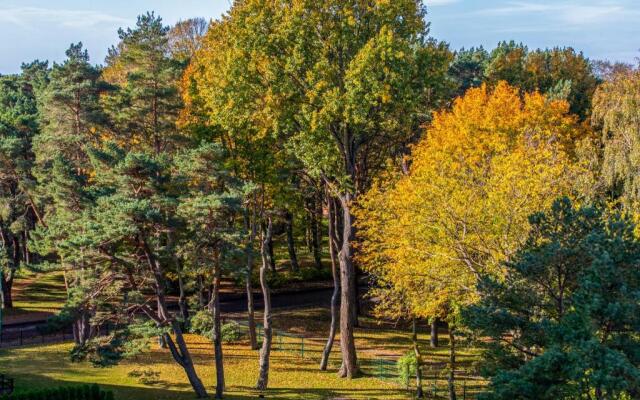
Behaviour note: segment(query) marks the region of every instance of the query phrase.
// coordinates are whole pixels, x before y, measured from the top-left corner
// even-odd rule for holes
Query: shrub
[[[114,398],[113,393],[109,391],[104,391],[99,388],[97,384],[89,385],[70,387],[69,386],[56,388],[51,388],[42,390],[23,392],[18,394],[6,395],[0,396],[0,400],[113,400]]]
[[[417,363],[417,359],[414,352],[409,352],[397,360],[396,364],[398,372],[399,379],[401,384],[405,384],[410,380],[413,375],[414,377],[416,373]]]
[[[213,328],[213,318],[210,312],[206,310],[200,310],[190,318],[190,332],[196,334],[206,337],[211,338],[211,332]]]
[[[212,339],[213,322],[213,318],[210,312],[206,310],[201,310],[192,316],[190,323],[190,332],[196,334]],[[228,343],[237,341],[242,338],[243,334],[240,325],[234,321],[222,325],[221,330],[222,341]]]
[[[221,330],[222,341],[226,343],[234,342],[239,340],[243,337],[243,333],[239,324],[234,321],[230,322],[222,325]]]

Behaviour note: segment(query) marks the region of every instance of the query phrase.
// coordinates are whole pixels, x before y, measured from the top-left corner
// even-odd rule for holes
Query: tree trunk
[[[455,383],[456,354],[455,351],[455,339],[454,330],[451,323],[449,325],[449,345],[450,349],[449,362],[449,373],[448,382],[449,400],[456,400]]]
[[[285,215],[287,240],[288,250],[290,261],[291,271],[295,272],[299,270],[299,265],[296,252],[295,245],[293,226],[293,215],[290,211],[286,211]]]
[[[197,280],[198,301],[199,306],[203,308],[204,307],[206,306],[206,302],[204,292],[204,279],[202,275],[198,273]]]
[[[276,264],[274,254],[274,248],[273,237],[271,237],[268,243],[268,248],[267,246],[269,258],[269,263],[271,270],[275,275],[276,271]]]
[[[335,204],[332,198],[327,198],[329,220],[328,225],[329,248],[331,259],[332,271],[334,288],[331,300],[331,320],[329,334],[327,342],[324,348],[320,364],[320,370],[326,370],[333,345],[337,329],[337,325],[339,320],[340,294],[340,273],[338,269],[337,251],[336,246],[338,239],[336,235],[336,221],[337,217]]]
[[[259,348],[257,340],[256,330],[254,298],[252,284],[253,262],[254,258],[253,245],[257,233],[256,230],[256,214],[255,203],[252,207],[252,216],[247,216],[247,227],[249,232],[249,236],[245,250],[247,258],[246,276],[245,283],[245,288],[247,296],[247,312],[250,346],[252,350],[256,350]]]
[[[201,380],[198,376],[189,351],[184,340],[183,334],[179,324],[175,320],[172,324],[175,337],[175,343],[169,334],[165,333],[164,335],[164,340],[167,344],[174,359],[184,370],[197,398],[207,398],[208,396],[206,389]]]
[[[272,341],[271,310],[271,305],[270,292],[267,280],[267,270],[269,262],[269,257],[268,246],[272,236],[272,223],[271,218],[268,218],[268,223],[264,239],[261,248],[262,262],[262,266],[260,270],[260,281],[264,300],[263,325],[263,341],[260,353],[259,365],[260,367],[259,376],[256,388],[261,391],[266,390],[268,386],[270,353]]]
[[[359,327],[359,319],[358,319],[360,311],[360,300],[359,302],[360,297],[359,293],[358,276],[358,270],[354,265],[353,273],[354,275],[352,281],[352,289],[353,307],[351,308],[352,318],[355,327]]]
[[[149,312],[149,316],[151,317],[161,326],[170,324],[173,329],[175,337],[175,343],[168,333],[162,334],[162,341],[169,349],[173,358],[184,370],[195,393],[198,398],[204,398],[208,397],[207,392],[196,372],[193,361],[183,336],[182,330],[179,323],[175,319],[170,316],[166,305],[165,288],[165,279],[162,268],[159,261],[151,250],[147,242],[143,237],[142,242],[143,249],[150,269],[153,275],[155,282],[158,308],[157,313],[157,317],[153,318],[153,312]]]
[[[9,277],[6,281],[4,276],[0,276],[0,282],[2,293],[2,299],[4,303],[4,309],[13,309],[13,294],[12,290],[13,282],[13,277]]]
[[[413,318],[412,323],[412,339],[414,352],[416,359],[416,398],[424,398],[424,395],[422,385],[422,359],[421,354],[418,343],[417,324],[416,320],[417,319]]]
[[[90,322],[92,314],[89,310],[84,309],[80,309],[77,317],[73,324],[74,343],[79,346],[85,346],[88,340],[91,339],[93,331],[91,327]]]
[[[213,340],[215,361],[216,373],[216,386],[215,399],[222,399],[225,388],[225,381],[223,357],[223,353],[221,331],[221,318],[219,292],[221,276],[221,267],[219,263],[219,257],[217,257],[214,273],[214,282],[212,299],[209,305],[209,309],[212,314],[213,320]]]
[[[322,250],[322,227],[321,223],[322,207],[321,202],[314,196],[313,203],[313,208],[312,213],[313,217],[312,222],[312,241],[313,253],[315,265],[317,269],[322,269],[322,260],[321,256]]]
[[[438,346],[439,341],[438,332],[438,323],[437,318],[434,317],[431,321],[430,328],[431,328],[430,337],[430,347],[435,348],[439,347]]]
[[[339,372],[339,377],[345,377],[350,379],[356,376],[358,372],[354,333],[355,320],[353,311],[354,303],[354,293],[353,293],[355,274],[351,250],[351,244],[353,232],[352,219],[350,209],[352,197],[348,193],[340,196],[340,200],[343,213],[343,224],[342,247],[339,254],[339,258],[341,281],[340,335],[341,339],[342,365]]]
[[[183,330],[187,326],[189,319],[189,311],[186,294],[184,286],[184,282],[182,274],[182,268],[179,269],[178,275],[179,297],[179,306],[182,322]],[[180,266],[182,264],[179,262]]]
[[[160,297],[158,297],[157,300],[157,306],[158,318],[163,319],[167,317],[166,313],[163,314]],[[167,345],[163,334],[157,337],[158,341],[158,347],[165,350]]]

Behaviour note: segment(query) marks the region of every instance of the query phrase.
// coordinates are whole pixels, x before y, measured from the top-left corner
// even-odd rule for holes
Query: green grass
[[[269,387],[265,398],[295,400],[312,399],[409,399],[412,395],[393,377],[378,379],[378,359],[393,360],[410,349],[409,333],[391,327],[374,325],[372,320],[364,320],[363,327],[356,332],[359,361],[363,372],[362,376],[352,380],[338,378],[336,372],[339,365],[339,343],[335,345],[328,372],[318,371],[318,362],[324,342],[322,334],[328,325],[328,312],[322,308],[299,311],[285,311],[276,313],[273,324],[281,331],[305,337],[304,359],[300,353],[300,339],[296,337],[283,337],[274,341]],[[107,389],[113,389],[118,400],[190,399],[194,397],[181,368],[173,362],[166,351],[155,348],[142,355],[111,368],[95,368],[87,363],[73,363],[69,361],[70,343],[0,351],[0,371],[14,377],[18,388],[35,388],[96,382]],[[228,399],[255,399],[259,394],[252,389],[256,382],[258,369],[258,352],[249,350],[245,342],[225,345],[225,369]],[[209,341],[199,336],[189,335],[188,340],[199,374],[211,393],[215,382],[212,347]],[[446,356],[446,347],[433,350],[425,348],[427,358],[435,360]],[[437,382],[440,394],[444,394],[444,379]],[[141,373],[152,379],[140,379]],[[428,379],[426,389],[432,383]],[[471,359],[476,355],[469,353]]]
[[[14,283],[14,308],[6,310],[5,318],[5,323],[11,323],[26,322],[34,320],[41,320],[58,311],[64,304],[66,300],[66,292],[64,284],[64,277],[62,272],[35,273],[27,272],[17,277]]]

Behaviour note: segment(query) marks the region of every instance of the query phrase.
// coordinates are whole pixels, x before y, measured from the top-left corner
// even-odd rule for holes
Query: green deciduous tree
[[[414,140],[419,126],[429,115],[428,110],[447,71],[450,55],[445,45],[429,40],[424,8],[414,1],[341,1],[319,2],[302,0],[293,2],[240,1],[235,3],[228,16],[210,30],[203,49],[207,56],[198,57],[200,64],[194,67],[201,78],[202,97],[209,116],[223,130],[231,132],[252,132],[251,138],[268,138],[295,156],[308,175],[321,180],[330,187],[332,196],[338,197],[342,210],[343,232],[339,249],[342,282],[341,339],[343,362],[340,375],[351,377],[358,373],[353,332],[355,322],[355,270],[352,259],[354,234],[351,207],[360,192],[366,189],[371,179],[389,158],[403,154],[407,144]]]
[[[602,159],[602,178],[615,199],[619,199],[626,208],[637,219],[639,215],[638,206],[640,182],[638,178],[638,169],[640,165],[640,109],[638,105],[640,101],[640,70],[624,70],[613,75],[599,87],[594,97],[594,106],[593,119],[594,123],[602,127],[602,133],[601,142],[604,148]]]

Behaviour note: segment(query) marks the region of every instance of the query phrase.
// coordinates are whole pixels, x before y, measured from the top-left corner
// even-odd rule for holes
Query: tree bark
[[[335,338],[339,318],[340,296],[340,273],[338,267],[337,252],[337,248],[338,239],[336,235],[337,220],[336,209],[334,199],[328,197],[327,200],[329,221],[328,224],[329,248],[331,260],[334,289],[331,300],[331,320],[328,339],[324,348],[320,364],[320,370],[326,371],[330,355]]]
[[[456,354],[455,349],[455,337],[454,330],[452,324],[449,324],[449,346],[450,350],[449,359],[449,373],[448,382],[449,400],[456,400],[455,383]]]
[[[286,229],[287,240],[288,250],[290,261],[291,271],[295,272],[299,270],[299,265],[296,252],[294,236],[293,225],[293,215],[290,211],[286,211],[285,215]]]
[[[175,336],[175,343],[171,336],[167,333],[162,334],[162,341],[169,349],[173,358],[184,370],[195,393],[198,398],[204,398],[208,397],[206,389],[197,375],[193,361],[183,336],[182,330],[179,323],[175,319],[170,316],[166,305],[165,286],[165,278],[159,261],[151,250],[146,240],[142,237],[142,247],[148,264],[154,278],[156,290],[157,304],[158,304],[157,315],[154,319],[159,326],[171,325]],[[153,317],[151,312],[149,317]]]
[[[182,366],[195,393],[198,398],[208,398],[207,390],[198,376],[189,351],[188,350],[180,325],[177,321],[173,321],[172,324],[175,337],[175,343],[168,333],[163,334],[164,340],[169,348],[173,358],[178,364]]]
[[[269,257],[268,256],[269,261],[269,265],[271,269],[271,270],[275,275],[276,271],[276,264],[274,254],[274,248],[273,237],[271,236],[270,240],[269,240],[267,248]]]
[[[222,339],[221,334],[221,317],[219,291],[221,276],[221,267],[219,263],[219,257],[218,255],[216,262],[214,273],[214,281],[212,299],[209,305],[209,309],[212,314],[213,320],[213,340],[216,374],[216,384],[215,399],[222,399],[225,388],[225,381],[223,357]]]
[[[4,309],[13,309],[13,294],[12,290],[13,282],[13,278],[11,275],[6,281],[4,276],[0,276],[0,282],[2,293],[2,299],[4,303]]]
[[[317,269],[322,269],[322,260],[321,256],[322,250],[322,231],[321,218],[322,210],[321,201],[314,196],[313,201],[312,216],[312,243],[313,253],[315,265]]]
[[[179,306],[182,322],[183,329],[187,326],[189,319],[189,308],[188,306],[186,292],[185,293],[183,274],[182,268],[182,264],[178,259],[177,263],[180,267],[178,274],[179,298]]]
[[[272,329],[271,322],[272,318],[271,311],[271,306],[270,291],[267,280],[267,270],[269,263],[269,257],[268,246],[272,236],[272,223],[271,218],[268,218],[268,224],[261,248],[262,262],[262,266],[260,270],[260,281],[264,300],[263,325],[263,341],[260,353],[259,365],[260,367],[259,376],[256,387],[259,390],[266,390],[268,386],[270,354],[272,341]]]
[[[82,308],[78,311],[78,315],[73,323],[72,328],[73,326],[74,343],[78,346],[85,346],[88,340],[92,338],[94,332],[90,324],[92,313],[88,310]]]
[[[439,347],[438,346],[439,341],[438,332],[438,323],[437,318],[434,317],[431,321],[430,328],[431,332],[430,333],[430,347],[435,348]]]
[[[259,348],[257,340],[255,317],[255,308],[252,284],[253,262],[254,258],[253,245],[257,232],[255,202],[252,208],[252,216],[247,216],[247,227],[249,232],[249,236],[245,250],[247,258],[246,276],[245,283],[245,288],[247,296],[247,312],[250,346],[252,350],[256,350]]]
[[[162,307],[160,303],[161,301],[159,296],[157,299],[157,306],[158,318],[162,319],[166,319],[167,314],[162,314]],[[157,339],[158,339],[158,344],[159,348],[164,349],[166,349],[167,344],[164,338],[164,335],[160,335]]]
[[[424,395],[422,385],[422,360],[421,353],[419,347],[418,340],[417,327],[417,323],[415,318],[413,318],[412,323],[412,339],[414,352],[416,359],[416,398],[424,398]]]
[[[205,297],[204,292],[204,279],[202,275],[198,273],[197,279],[198,303],[200,307],[205,307],[206,305]]]
[[[343,223],[342,246],[339,255],[339,260],[341,276],[341,296],[340,319],[340,326],[342,361],[342,365],[339,372],[339,376],[351,379],[358,374],[357,359],[355,344],[354,333],[355,320],[353,311],[354,303],[354,293],[353,293],[355,274],[352,258],[351,242],[353,238],[352,216],[350,210],[352,196],[348,193],[339,196],[343,213]]]

